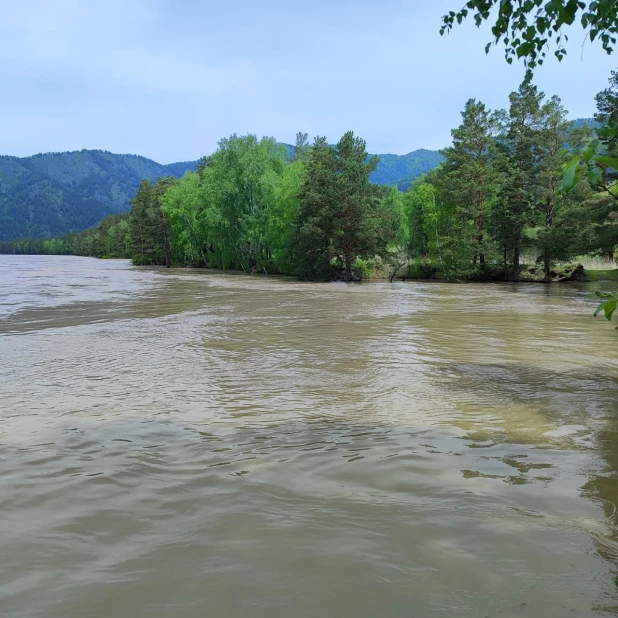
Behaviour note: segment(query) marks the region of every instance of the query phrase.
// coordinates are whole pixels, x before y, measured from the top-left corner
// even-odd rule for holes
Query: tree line
[[[89,230],[57,239],[3,243],[0,252],[28,252],[34,242],[38,252],[131,258],[138,265],[187,266],[240,270],[255,273],[275,273],[313,280],[357,280],[372,274],[453,280],[520,280],[528,278],[551,280],[555,263],[590,253],[612,256],[618,240],[618,224],[612,178],[606,174],[569,177],[569,163],[595,136],[593,127],[572,125],[558,97],[547,97],[527,80],[509,98],[508,108],[491,112],[480,100],[467,101],[458,127],[452,130],[452,145],[442,151],[445,161],[404,191],[369,182],[379,160],[367,154],[365,142],[349,131],[334,146],[321,136],[309,142],[306,134],[299,133],[293,153],[273,139],[233,135],[220,141],[216,153],[200,160],[197,170],[178,179],[171,177],[142,181],[128,215],[115,215]],[[599,135],[603,151],[613,156],[617,148],[616,139],[603,139],[603,127],[618,117],[618,78],[613,72],[609,87],[597,96]]]

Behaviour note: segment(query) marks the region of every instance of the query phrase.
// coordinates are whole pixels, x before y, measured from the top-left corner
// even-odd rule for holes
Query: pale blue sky
[[[367,140],[370,152],[402,154],[418,148],[439,148],[447,145],[465,100],[475,96],[493,108],[506,107],[508,93],[516,88],[523,77],[523,66],[507,66],[500,48],[484,55],[488,34],[469,23],[444,38],[438,35],[441,14],[461,6],[464,0],[309,0],[219,0],[3,0],[0,29],[0,154],[27,155],[39,152],[93,148],[140,154],[164,163],[195,159],[214,150],[218,139],[233,132],[275,136],[280,141],[293,142],[297,131],[323,135],[334,141],[349,128]],[[605,87],[610,70],[616,68],[618,55],[607,57],[598,46],[586,45],[582,53],[583,31],[572,29],[570,54],[561,65],[551,61],[537,73],[536,83],[548,94],[559,94],[572,117],[591,116],[594,111],[594,94]]]

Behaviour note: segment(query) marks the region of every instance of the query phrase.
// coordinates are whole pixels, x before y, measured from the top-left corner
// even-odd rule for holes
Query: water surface
[[[317,284],[199,271],[132,268],[127,262],[65,257],[0,256],[0,616],[25,618],[250,616],[255,617],[495,617],[612,616],[618,614],[616,505],[618,501],[618,353],[616,333],[606,321],[591,319],[590,287],[582,286],[451,285],[423,283]]]

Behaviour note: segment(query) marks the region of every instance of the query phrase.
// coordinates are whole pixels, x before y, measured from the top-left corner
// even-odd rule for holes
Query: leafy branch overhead
[[[443,35],[451,30],[456,23],[461,24],[467,17],[472,16],[477,26],[485,22],[494,21],[491,30],[495,38],[485,47],[487,54],[492,45],[504,45],[506,61],[511,64],[515,58],[523,59],[530,78],[533,69],[543,64],[550,42],[555,46],[554,54],[560,61],[567,54],[565,44],[569,38],[562,30],[578,22],[585,31],[590,41],[600,40],[604,50],[609,54],[613,53],[618,31],[618,0],[600,0],[589,2],[577,0],[469,0],[459,12],[451,11],[443,17],[440,33]]]

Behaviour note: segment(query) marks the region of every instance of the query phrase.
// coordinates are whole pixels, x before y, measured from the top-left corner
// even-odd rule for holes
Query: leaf
[[[590,143],[583,149],[581,155],[583,159],[588,164],[594,155],[596,150],[595,146],[591,143]]]
[[[618,300],[614,299],[604,303],[604,311],[606,319],[609,321],[613,318],[612,317],[618,306]]]
[[[590,170],[588,177],[588,183],[593,187],[597,186],[600,182],[602,177],[602,171],[600,167],[595,167]]]
[[[579,165],[579,160],[577,159],[565,169],[563,176],[562,185],[563,190],[569,191],[575,186],[576,182],[577,173]]]
[[[611,157],[603,155],[597,157],[596,161],[613,169],[618,171],[618,158]]]

